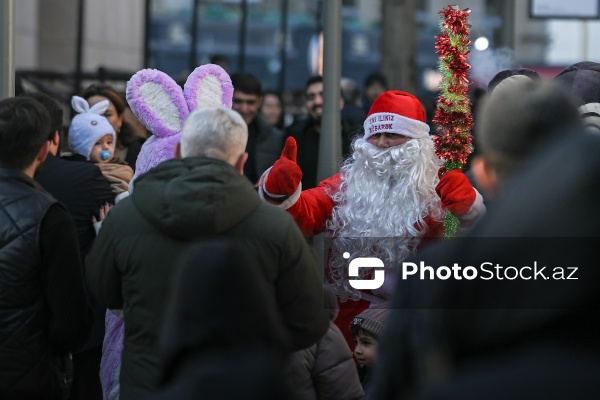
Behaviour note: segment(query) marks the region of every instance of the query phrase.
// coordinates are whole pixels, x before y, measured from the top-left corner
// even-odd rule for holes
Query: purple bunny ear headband
[[[220,66],[213,64],[207,64],[198,67],[189,75],[183,89],[168,75],[155,69],[144,69],[134,74],[127,84],[126,93],[126,98],[132,111],[141,122],[152,132],[153,136],[144,143],[141,150],[136,163],[136,173],[134,178],[174,156],[174,149],[180,137],[184,122],[190,112],[198,108],[218,105],[232,108],[233,88],[230,77]]]

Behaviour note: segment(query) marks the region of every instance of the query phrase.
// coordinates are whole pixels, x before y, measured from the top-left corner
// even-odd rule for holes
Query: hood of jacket
[[[244,219],[260,205],[261,200],[249,180],[227,163],[220,160],[201,157],[190,157],[183,159],[174,159],[165,162],[138,178],[135,183],[135,189],[132,194],[132,200],[143,216],[154,226],[167,235],[179,238],[189,238],[197,236],[219,234],[228,230]]]

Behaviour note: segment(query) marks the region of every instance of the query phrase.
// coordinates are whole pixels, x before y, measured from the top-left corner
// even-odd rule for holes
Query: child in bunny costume
[[[74,153],[84,157],[89,161],[95,163],[110,183],[115,196],[116,203],[128,195],[129,183],[133,177],[133,170],[123,161],[118,159],[114,154],[116,141],[116,135],[113,127],[103,115],[109,105],[109,100],[101,101],[90,108],[86,100],[78,96],[72,96],[72,107],[78,114],[73,118],[69,130],[69,146]]]
[[[183,91],[178,84],[163,72],[151,69],[144,69],[133,75],[127,85],[126,96],[132,111],[137,117],[154,135],[144,143],[136,163],[136,171],[129,191],[134,192],[134,183],[137,178],[163,162],[173,158],[175,154],[175,147],[180,140],[184,121],[190,112],[200,107],[222,105],[231,108],[233,89],[230,78],[223,69],[215,65],[208,64],[196,68],[186,81]],[[120,370],[124,345],[123,341],[125,330],[122,311],[109,309],[106,314],[106,328],[100,374],[104,399],[118,399],[121,391],[120,380]],[[151,318],[160,319],[160,315],[155,315]]]

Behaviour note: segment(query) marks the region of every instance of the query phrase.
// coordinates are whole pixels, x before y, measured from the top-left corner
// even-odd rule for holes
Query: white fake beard
[[[327,225],[332,235],[329,271],[333,289],[343,301],[350,299],[357,300],[361,298],[361,292],[351,287],[348,282],[348,263],[356,257],[376,257],[382,260],[386,270],[397,266],[414,252],[428,228],[425,220],[427,216],[437,221],[443,221],[444,214],[435,187],[439,181],[438,172],[442,162],[435,153],[431,137],[408,140],[405,144],[381,150],[360,137],[353,144],[354,154],[344,164],[341,170],[342,183],[338,192],[331,195],[336,204]],[[362,268],[361,278],[372,271]],[[342,257],[347,252],[350,257]]]

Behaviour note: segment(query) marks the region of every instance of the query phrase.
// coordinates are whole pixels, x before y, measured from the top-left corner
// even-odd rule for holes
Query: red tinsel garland
[[[472,138],[470,133],[473,125],[472,116],[470,110],[470,101],[467,95],[469,82],[468,72],[471,67],[467,61],[471,42],[469,38],[469,31],[470,25],[467,20],[471,9],[460,10],[449,5],[447,8],[439,12],[443,17],[440,26],[443,34],[436,36],[435,48],[440,58],[440,70],[443,77],[440,84],[441,92],[437,99],[437,107],[433,121],[437,126],[438,135],[433,138],[438,156],[445,160],[444,170],[461,169],[466,163],[467,157],[472,151]]]

